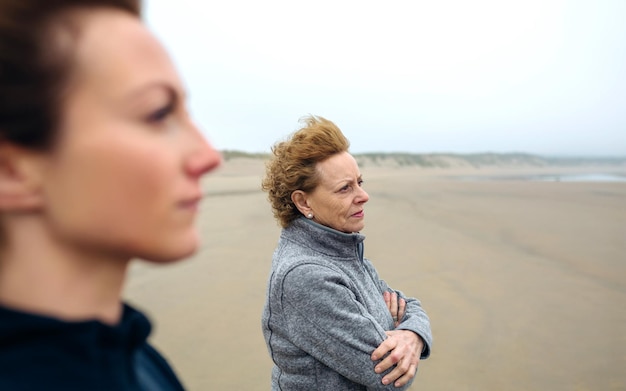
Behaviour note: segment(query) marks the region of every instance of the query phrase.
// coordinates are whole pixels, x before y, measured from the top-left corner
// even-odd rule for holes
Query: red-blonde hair
[[[262,183],[262,189],[268,192],[268,198],[272,208],[274,216],[282,227],[287,227],[297,218],[301,215],[291,199],[291,194],[296,190],[301,190],[308,193],[316,188],[320,180],[316,167],[317,163],[325,160],[338,153],[348,151],[350,143],[337,126],[332,122],[320,116],[309,116],[300,119],[304,126],[295,132],[286,140],[275,144],[272,148],[272,158],[266,163],[266,173]]]

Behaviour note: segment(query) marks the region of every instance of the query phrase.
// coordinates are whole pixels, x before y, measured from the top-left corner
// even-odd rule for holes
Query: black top
[[[0,390],[23,391],[51,390],[128,391],[166,391],[183,390],[183,387],[166,361],[147,341],[151,328],[149,320],[140,312],[125,304],[121,321],[117,326],[110,326],[94,320],[89,321],[69,322],[0,307]]]

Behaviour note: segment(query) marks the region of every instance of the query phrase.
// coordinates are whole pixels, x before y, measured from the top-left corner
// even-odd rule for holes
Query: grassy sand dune
[[[405,293],[420,298],[431,317],[435,342],[432,358],[422,363],[413,390],[621,390],[626,388],[626,333],[626,183],[602,183],[459,181],[453,178],[471,173],[489,176],[510,172],[534,173],[546,168],[506,169],[417,169],[364,166],[362,170],[371,199],[366,208],[366,256],[372,260],[385,280]],[[261,333],[260,320],[271,257],[279,232],[264,194],[259,189],[263,167],[260,160],[230,160],[221,171],[205,180],[206,196],[198,223],[204,243],[196,256],[175,265],[156,267],[140,263],[133,265],[126,292],[128,299],[147,311],[157,325],[153,341],[164,351],[190,389],[269,390],[270,362]]]

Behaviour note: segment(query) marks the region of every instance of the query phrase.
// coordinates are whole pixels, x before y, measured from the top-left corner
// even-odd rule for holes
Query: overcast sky
[[[404,1],[332,0],[237,0],[213,1],[187,0],[144,0],[146,22],[168,49],[187,87],[192,115],[216,148],[266,153],[273,144],[297,129],[300,116],[318,114],[336,123],[352,143],[351,152],[399,151],[408,152],[521,152],[566,155],[626,155],[626,0],[457,0]]]

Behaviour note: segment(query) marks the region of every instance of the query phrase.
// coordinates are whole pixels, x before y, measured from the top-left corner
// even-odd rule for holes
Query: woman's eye
[[[147,120],[150,122],[157,123],[161,122],[167,118],[173,111],[174,109],[174,105],[170,103],[163,107],[153,112],[148,116]]]
[[[359,187],[361,187],[363,185],[364,181],[363,180],[359,180],[358,183]]]

